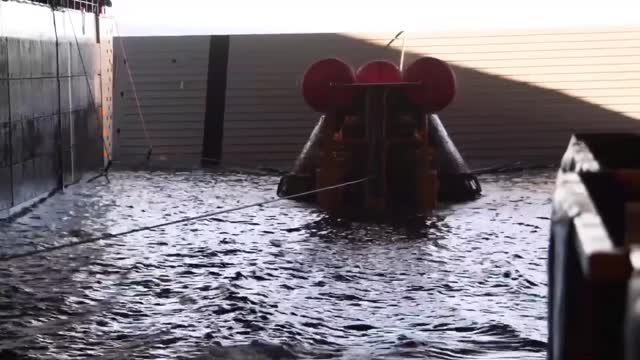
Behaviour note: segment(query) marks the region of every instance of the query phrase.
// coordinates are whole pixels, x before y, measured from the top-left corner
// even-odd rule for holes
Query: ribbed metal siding
[[[17,208],[28,205],[35,199],[59,187],[60,183],[69,184],[79,180],[83,174],[90,170],[97,170],[102,161],[98,114],[94,106],[101,106],[99,62],[99,48],[96,42],[96,19],[94,14],[83,15],[78,11],[53,12],[50,7],[38,4],[1,1],[0,6],[0,217],[4,217]],[[59,43],[56,51],[56,37]]]
[[[305,142],[319,115],[312,112],[305,104],[298,89],[302,74],[310,63],[319,58],[337,55],[353,64],[361,64],[374,55],[385,58],[393,59],[394,51],[382,49],[377,46],[336,34],[284,34],[280,35],[240,35],[231,37],[228,70],[227,91],[222,158],[225,163],[258,164],[288,164],[297,154]]]
[[[144,132],[126,69],[120,41],[122,40],[134,79],[146,126],[153,148],[153,159],[186,162],[195,162],[200,160],[202,146],[209,50],[209,36],[190,36],[188,37],[126,37],[114,39],[114,52],[116,61],[114,93],[114,122],[116,131],[114,141],[114,159],[124,163],[138,163],[145,160],[149,145]]]
[[[545,162],[558,161],[573,131],[638,131],[640,127],[640,28],[588,29],[469,33],[407,34],[405,65],[421,55],[436,56],[453,64],[459,83],[459,94],[453,105],[441,114],[446,126],[465,157],[475,166],[516,161]],[[390,50],[383,47],[396,34],[314,34],[310,35],[254,35],[232,36],[231,41],[223,154],[224,162],[258,163],[288,163],[296,156],[317,118],[305,105],[298,89],[300,77],[308,65],[316,59],[331,56],[341,57],[356,67],[371,59],[386,58],[399,62],[401,41],[396,41]]]
[[[112,140],[113,132],[113,91],[114,75],[113,71],[114,49],[114,44],[113,37],[115,30],[115,22],[113,18],[102,17],[100,24],[100,64],[101,86],[101,105],[100,112],[102,119],[102,133],[104,145],[102,150],[105,163],[110,159],[113,152],[113,144]]]

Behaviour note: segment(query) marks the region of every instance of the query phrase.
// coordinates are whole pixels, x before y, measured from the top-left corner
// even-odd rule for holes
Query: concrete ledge
[[[42,194],[32,199],[15,206],[11,208],[0,211],[0,220],[7,220],[25,215],[36,206],[42,203],[57,193],[60,189],[57,189],[50,192]]]

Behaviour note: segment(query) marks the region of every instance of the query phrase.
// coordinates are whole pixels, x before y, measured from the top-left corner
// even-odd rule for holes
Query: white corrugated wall
[[[572,132],[597,131],[640,131],[640,27],[627,27],[472,33],[406,33],[407,63],[422,55],[436,56],[453,64],[459,83],[459,91],[455,102],[441,114],[447,128],[466,159],[475,167],[516,161],[551,162],[559,160]],[[383,47],[394,34],[319,34],[287,35],[238,35],[231,38],[223,147],[223,160],[228,163],[271,164],[291,162],[305,141],[318,116],[305,105],[298,89],[301,75],[309,64],[318,58],[338,56],[357,67],[371,59],[386,58],[398,62],[402,41],[396,41],[390,50]]]
[[[334,34],[284,34],[282,35],[240,35],[231,37],[229,55],[223,146],[223,160],[228,163],[248,163],[255,164],[290,163],[304,144],[319,115],[312,112],[304,102],[299,90],[299,83],[307,66],[315,60],[324,57],[337,55],[354,64],[360,64],[373,55],[395,60],[395,51],[391,49],[386,50],[362,41],[356,41],[346,36]]]
[[[199,163],[202,149],[210,36],[186,36],[184,37],[123,37],[114,39],[116,81],[114,85],[114,160],[124,163],[139,163],[145,160],[150,142],[153,146],[152,160],[164,160],[182,163]],[[133,91],[128,77],[121,45],[124,45],[129,65],[134,79],[148,136],[148,140],[138,111]]]
[[[406,65],[422,54],[436,56],[453,64],[459,83],[458,96],[452,105],[441,114],[451,136],[473,167],[518,161],[553,162],[559,160],[572,132],[638,131],[640,127],[640,27],[603,28],[457,33],[406,33]],[[308,65],[319,58],[333,56],[343,58],[356,68],[371,59],[382,58],[399,61],[401,41],[396,41],[390,49],[384,47],[393,34],[368,34],[297,34],[232,36],[230,41],[223,143],[223,162],[229,164],[248,164],[289,165],[305,142],[318,116],[306,106],[299,92],[299,81]],[[199,160],[202,149],[209,49],[209,36],[196,37],[170,37],[124,38],[154,151],[154,159]],[[118,40],[116,39],[115,129],[115,159],[124,162],[144,161],[148,146],[127,77]]]

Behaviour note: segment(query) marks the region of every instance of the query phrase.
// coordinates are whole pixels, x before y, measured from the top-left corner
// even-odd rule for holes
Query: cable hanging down
[[[208,218],[249,208],[262,206],[281,201],[318,193],[324,191],[335,189],[364,182],[371,179],[370,177],[364,178],[335,185],[283,197],[221,210],[196,216],[181,219],[129,230],[113,234],[106,234],[98,237],[94,237],[74,242],[33,250],[18,254],[0,257],[0,262],[6,262],[27,257],[48,253],[64,249],[111,239],[141,232],[178,224],[202,220]]]
[[[146,127],[146,123],[144,117],[141,106],[132,72],[130,67],[128,58],[127,54],[121,34],[119,30],[118,23],[114,20],[114,25],[118,36],[121,50],[124,58],[124,62],[129,79],[137,109],[139,117],[145,137],[149,147],[146,156],[146,161],[150,160],[153,150],[153,144],[150,136]]]
[[[96,104],[94,94],[92,90],[88,72],[85,63],[84,59],[73,21],[71,14],[67,12],[72,31],[74,36],[75,42],[79,57],[87,84],[87,87],[89,92],[89,96],[93,109],[98,117],[102,116],[101,115]],[[102,134],[102,139],[103,149],[107,157],[107,164],[103,169],[101,173],[90,179],[86,182],[90,183],[103,176],[106,178],[107,182],[109,182],[108,173],[112,165],[112,157],[110,152],[104,140],[104,134]]]

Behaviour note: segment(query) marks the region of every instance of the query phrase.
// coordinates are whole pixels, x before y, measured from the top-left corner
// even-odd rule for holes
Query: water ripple
[[[442,207],[431,219],[397,221],[389,224],[368,224],[329,219],[312,206],[286,201],[224,215],[207,221],[178,225],[11,263],[0,271],[0,359],[165,359],[289,359],[306,358],[329,359],[545,359],[546,274],[545,269],[549,204],[554,174],[537,172],[483,177],[484,197],[473,203]],[[277,177],[236,171],[151,172],[122,172],[112,173],[111,184],[92,183],[71,187],[15,221],[0,223],[0,256],[178,218],[272,198]]]

